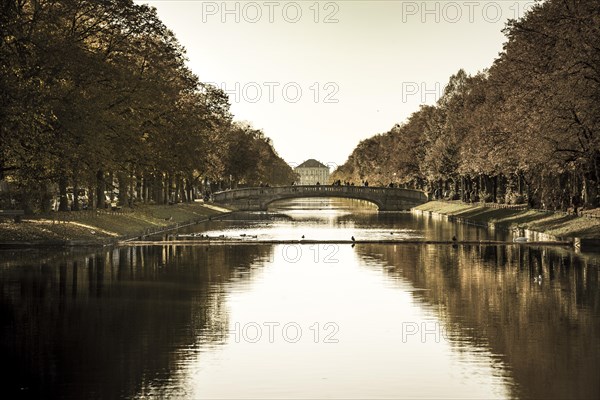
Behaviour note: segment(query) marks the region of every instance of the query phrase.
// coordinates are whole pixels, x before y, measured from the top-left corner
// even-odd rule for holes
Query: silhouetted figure
[[[457,241],[457,240],[456,236],[454,236],[453,235],[452,240],[455,244]]]
[[[305,235],[301,235],[303,236],[300,238],[304,239],[305,237]]]
[[[352,242],[355,242],[355,239],[353,235],[351,238]]]

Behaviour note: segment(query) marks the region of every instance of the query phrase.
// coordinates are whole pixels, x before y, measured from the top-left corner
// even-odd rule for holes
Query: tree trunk
[[[158,174],[154,173],[152,179],[152,183],[154,195],[153,194],[154,198],[155,204],[162,204],[164,203],[163,196],[164,191],[163,190],[163,179],[161,175],[159,178]]]
[[[59,197],[60,201],[59,206],[59,211],[68,211],[69,207],[67,195],[67,179],[64,173],[63,172],[59,178],[58,184],[59,188]]]
[[[108,177],[107,183],[108,183],[109,196],[111,205],[112,205],[115,199],[115,193],[114,176],[113,172],[109,172]]]
[[[128,206],[131,207],[134,201],[137,200],[136,197],[138,192],[136,190],[137,185],[137,181],[132,168],[132,170],[129,176],[129,183],[128,187],[129,193],[129,199]]]
[[[181,199],[180,198],[181,185],[180,180],[179,178],[175,177],[175,189],[173,197],[173,202],[175,203],[179,203]]]
[[[179,181],[180,197],[181,202],[188,202],[186,194],[186,190],[184,178],[179,178],[178,183]]]
[[[506,203],[506,178],[504,174],[500,174],[497,179],[497,198],[499,203]]]
[[[590,182],[590,185],[592,194],[590,203],[594,207],[600,207],[600,151],[596,151],[593,156],[594,162],[593,161],[594,167],[594,172],[595,178],[593,182]]]
[[[493,202],[496,203],[497,203],[498,187],[498,177],[496,174],[493,178],[492,183],[492,190]]]
[[[171,192],[172,182],[172,178],[170,173],[168,173],[165,178],[165,186],[164,184],[165,195],[164,193],[165,204],[169,204],[171,201]]]
[[[77,181],[77,177],[73,178],[73,205],[72,209],[73,211],[77,211],[81,210],[81,204],[79,204],[79,184]]]
[[[40,206],[42,212],[46,213],[50,211],[51,211],[51,206],[52,196],[48,189],[47,185],[46,183],[42,183],[40,187],[41,191]]]
[[[194,178],[188,178],[190,179],[186,179],[186,183],[187,197],[188,202],[193,202],[194,200],[193,183],[192,179]]]
[[[119,192],[118,201],[118,205],[122,207],[128,207],[128,181],[126,173],[122,172],[118,172],[117,175]]]
[[[96,174],[96,201],[97,201],[96,205],[98,209],[102,209],[106,207],[105,200],[106,183],[104,173],[101,169]]]
[[[92,209],[96,209],[99,206],[95,203],[97,203],[97,200],[95,195],[94,188],[92,184],[90,184],[90,186],[88,188],[89,199],[88,208],[94,210]]]
[[[146,202],[145,188],[144,183],[143,175],[142,173],[138,171],[136,175],[136,200],[140,202]]]

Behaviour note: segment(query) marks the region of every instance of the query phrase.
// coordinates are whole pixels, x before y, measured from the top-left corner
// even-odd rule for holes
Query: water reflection
[[[365,259],[377,258],[391,279],[400,283],[409,280],[416,288],[424,289],[415,293],[415,298],[425,306],[434,308],[448,330],[448,336],[456,348],[475,345],[487,352],[491,352],[509,370],[514,382],[511,388],[511,397],[526,398],[598,398],[600,394],[597,372],[600,368],[600,301],[598,263],[581,258],[568,251],[542,248],[495,246],[467,246],[456,249],[440,246],[368,246],[357,247],[357,252]]]
[[[100,251],[24,251],[0,252],[0,365],[6,397],[117,398],[312,398],[316,397],[357,398],[600,398],[597,371],[600,366],[600,284],[597,260],[559,249],[506,246],[361,245],[288,245],[268,246],[255,244],[243,246],[145,246]],[[328,209],[312,211],[285,204],[274,214],[241,214],[228,220],[188,228],[187,232],[237,232],[249,234],[262,228],[265,235],[349,235],[373,237],[405,229],[422,238],[445,238],[457,234],[469,239],[508,237],[504,234],[405,213],[385,214]]]
[[[507,396],[510,380],[504,372],[496,374],[490,364],[490,354],[482,354],[469,345],[462,346],[462,353],[454,351],[442,334],[440,322],[433,309],[414,302],[414,289],[409,281],[402,281],[400,286],[389,285],[380,263],[373,259],[364,263],[351,246],[338,246],[337,252],[326,263],[321,248],[300,245],[292,254],[291,246],[275,246],[272,261],[265,267],[259,280],[247,283],[246,287],[228,296],[231,338],[224,346],[199,358],[189,371],[178,392],[191,393],[193,398],[317,398],[325,396],[339,398],[413,398],[417,397],[502,398]],[[423,341],[420,333],[407,335],[406,326],[421,328],[423,323],[431,332]],[[268,324],[274,324],[273,337],[269,336]]]
[[[511,240],[512,236],[509,232],[488,230],[482,227],[448,223],[441,218],[429,215],[421,216],[405,212],[378,213],[373,205],[365,207],[366,201],[339,199],[295,199],[273,203],[268,212],[238,213],[231,215],[224,219],[187,228],[180,231],[184,238],[186,234],[199,233],[214,237],[223,237],[248,241],[257,240],[299,240],[303,238],[313,240],[348,240],[353,236],[359,240],[450,240],[454,235],[461,240]]]
[[[185,349],[195,349],[198,343],[211,346],[227,339],[228,313],[224,307],[225,285],[238,280],[252,279],[250,272],[258,261],[269,257],[270,248],[256,247],[232,250],[227,247],[206,249],[196,248],[145,247],[127,248],[72,257],[39,254],[41,262],[32,261],[26,252],[10,253],[12,261],[2,262],[0,272],[0,343],[3,390],[9,397],[114,398],[129,397],[151,386],[162,386],[176,375],[180,367],[192,355]]]

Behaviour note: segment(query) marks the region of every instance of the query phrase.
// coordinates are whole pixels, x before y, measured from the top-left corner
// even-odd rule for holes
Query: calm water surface
[[[2,387],[8,397],[121,398],[600,398],[600,284],[598,260],[562,249],[512,246],[382,245],[282,245],[166,246],[126,247],[97,252],[77,251],[0,251],[0,360]],[[342,239],[355,238],[447,239],[455,235],[465,239],[509,240],[511,235],[409,214],[380,214],[357,207],[357,202],[316,200],[281,203],[269,213],[241,214],[180,231],[181,238],[194,233],[245,239]]]

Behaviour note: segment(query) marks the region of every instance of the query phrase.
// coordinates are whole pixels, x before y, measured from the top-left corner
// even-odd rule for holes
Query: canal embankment
[[[172,205],[140,205],[130,209],[108,210],[91,210],[67,212],[58,212],[29,216],[18,222],[8,219],[0,219],[0,247],[72,246],[107,246],[126,240],[159,233],[197,223],[230,213],[228,209],[212,205],[200,203],[183,203]]]
[[[513,231],[519,236],[528,235],[533,236],[537,239],[549,240],[570,241],[580,245],[596,247],[600,244],[600,218],[590,213],[581,215],[529,209],[517,206],[485,205],[475,203],[471,204],[455,201],[431,201],[413,208],[413,212],[424,214],[428,214],[444,216],[453,221],[482,226],[492,229],[503,229]]]

